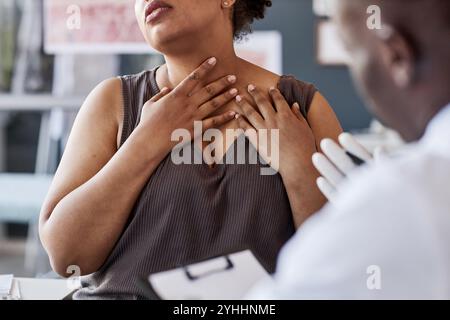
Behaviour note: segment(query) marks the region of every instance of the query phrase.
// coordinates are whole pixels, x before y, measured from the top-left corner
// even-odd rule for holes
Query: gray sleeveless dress
[[[169,154],[160,164],[146,184],[134,206],[121,236],[104,264],[97,272],[82,279],[83,288],[74,294],[73,299],[141,299],[145,297],[138,284],[139,280],[153,273],[171,269],[195,262],[250,248],[269,273],[275,272],[276,259],[280,249],[295,231],[290,204],[280,175],[262,176],[259,171],[264,164],[219,164],[210,168],[206,163],[197,165],[174,165]],[[142,106],[154,95],[159,92],[155,77],[156,69],[129,76],[121,77],[123,92],[124,108],[123,132],[121,142],[121,146],[137,126]],[[297,101],[300,105],[305,116],[316,91],[314,86],[297,80],[289,76],[282,76],[278,87],[291,105]],[[247,153],[256,152],[248,141],[244,137]]]

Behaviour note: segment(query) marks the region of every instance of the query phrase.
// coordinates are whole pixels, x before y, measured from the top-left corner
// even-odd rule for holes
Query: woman
[[[103,82],[88,97],[76,120],[62,160],[41,213],[40,234],[54,269],[65,277],[69,265],[77,265],[85,276],[82,289],[75,294],[75,298],[105,298],[138,299],[144,297],[137,285],[137,279],[150,274],[241,249],[250,248],[269,272],[273,272],[278,251],[305,219],[323,205],[324,200],[315,185],[316,174],[309,159],[316,150],[316,142],[325,137],[337,137],[341,130],[335,115],[323,97],[310,85],[271,73],[237,57],[233,47],[233,39],[241,37],[255,18],[263,18],[266,7],[271,5],[270,1],[254,0],[174,0],[156,1],[135,0],[136,15],[145,38],[151,46],[164,54],[167,63],[154,70]],[[280,128],[280,158],[279,175],[260,176],[260,164],[175,165],[169,154],[176,144],[170,139],[173,131],[183,128],[193,132],[194,120],[203,120],[203,129],[214,128],[224,131],[233,128]],[[268,89],[277,86],[291,104],[299,102],[292,111],[277,89]],[[234,147],[234,141],[225,141],[225,150]],[[215,154],[215,159],[222,159],[225,154]],[[247,152],[251,150],[252,144],[246,143]],[[300,114],[300,108],[308,122]]]

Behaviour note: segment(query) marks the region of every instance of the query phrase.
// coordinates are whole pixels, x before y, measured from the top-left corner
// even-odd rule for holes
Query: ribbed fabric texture
[[[157,168],[142,191],[132,211],[128,222],[121,236],[106,262],[96,273],[83,278],[83,288],[74,294],[74,299],[144,299],[144,293],[139,289],[138,281],[152,273],[171,269],[202,260],[250,248],[269,273],[274,272],[278,253],[282,246],[295,232],[289,201],[280,175],[262,176],[260,170],[263,164],[219,164],[211,168],[207,164],[191,165],[174,165],[169,154]],[[137,126],[142,107],[151,97],[159,92],[155,77],[155,69],[135,75],[121,77],[124,103],[124,117],[121,144],[123,144]],[[298,81],[291,77],[282,77],[279,86],[291,105],[297,100],[306,114],[316,90],[312,85]],[[233,146],[235,152],[239,143],[245,143],[247,155],[256,151],[243,135]],[[200,151],[191,144],[192,153]]]

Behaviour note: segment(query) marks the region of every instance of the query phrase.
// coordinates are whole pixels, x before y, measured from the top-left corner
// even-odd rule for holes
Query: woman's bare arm
[[[128,142],[118,152],[116,146],[118,127],[117,116],[120,112],[121,104],[121,84],[119,79],[111,79],[100,84],[90,95],[82,107],[76,119],[62,159],[47,197],[41,211],[40,228],[41,239],[50,256],[54,270],[64,276],[69,265],[76,265],[80,267],[82,274],[92,273],[101,265],[119,237],[134,203],[148,178],[161,159],[145,147],[145,136],[140,128],[130,137]]]
[[[320,191],[316,183],[317,178],[320,176],[313,164],[311,159],[312,155],[311,151],[304,153],[308,156],[301,161],[302,157],[298,157],[301,167],[297,171],[297,175],[290,174],[284,176],[284,181],[294,216],[295,223],[298,229],[302,225],[304,221],[323,207],[327,200]],[[315,95],[307,116],[307,121],[313,134],[317,150],[320,151],[320,143],[323,139],[328,138],[338,141],[338,137],[342,132],[342,128],[338,119],[335,113],[323,95],[318,92]]]
[[[335,113],[326,99],[320,92],[317,92],[314,97],[310,108],[307,117],[308,122],[313,132],[316,142],[318,150],[320,151],[320,142],[326,138],[330,138],[337,142],[338,141],[338,137],[343,131],[339,121]]]
[[[122,101],[120,80],[113,79],[103,82],[89,96],[80,111],[74,125],[62,160],[41,211],[40,224],[40,233],[41,239],[49,255],[54,270],[63,276],[68,276],[66,269],[72,265],[77,265],[83,275],[92,273],[98,270],[107,258],[120,236],[127,221],[132,208],[145,184],[155,169],[176,143],[170,141],[171,133],[176,129],[183,128],[193,131],[194,121],[202,121],[205,130],[215,125],[221,125],[233,119],[235,114],[227,113],[208,119],[209,115],[230,101],[235,96],[229,91],[222,93],[231,84],[228,76],[204,87],[201,82],[215,64],[205,63],[171,92],[163,89],[163,93],[152,99],[144,105],[140,123],[121,148],[117,151],[118,119]]]

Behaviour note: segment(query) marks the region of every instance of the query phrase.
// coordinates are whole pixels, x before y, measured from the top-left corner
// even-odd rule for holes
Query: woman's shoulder
[[[273,86],[280,85],[292,87],[311,87],[315,88],[315,86],[311,83],[297,78],[293,75],[281,75],[257,65],[247,61],[245,61],[252,77],[255,78],[260,79],[263,85],[268,86]]]
[[[280,75],[247,61],[246,60],[244,66],[247,71],[244,75],[244,81],[253,83],[263,88],[277,87],[276,86],[280,79]]]
[[[148,78],[150,76],[158,69],[156,68],[149,70],[144,70],[137,73],[122,75],[117,77],[117,79],[124,80],[135,80],[137,81]]]
[[[108,114],[111,114],[111,109],[120,104],[121,98],[121,83],[120,79],[116,78],[110,78],[101,82],[94,88],[86,99],[84,106],[88,106],[92,108],[105,109],[99,111],[109,111]]]
[[[279,79],[278,86],[281,87],[285,87],[294,90],[305,90],[305,89],[309,90],[318,91],[317,87],[312,83],[304,80],[298,79],[296,76],[292,75],[281,75]]]
[[[301,80],[292,75],[280,75],[263,68],[250,63],[249,63],[251,74],[251,78],[258,79],[258,85],[263,88],[277,87],[284,96],[289,105],[293,105],[296,101],[300,106],[303,114],[306,115],[311,107],[314,97],[318,91],[315,85],[306,81]]]
[[[299,103],[303,114],[306,115],[310,108],[314,98],[318,90],[314,84],[298,79],[292,75],[284,75],[280,77],[278,84],[278,88],[284,96],[289,105],[293,105],[295,102]]]
[[[261,86],[269,88],[272,87],[277,87],[283,91],[298,91],[302,92],[307,91],[311,91],[316,92],[317,90],[316,86],[311,83],[297,78],[293,75],[280,75],[276,73],[251,63],[247,62],[249,64],[251,77],[257,79]]]
[[[134,97],[141,96],[144,98],[150,99],[153,95],[159,92],[159,89],[156,80],[156,72],[159,67],[149,70],[145,70],[135,74],[124,75],[119,77],[122,85],[122,91],[124,98],[132,92]]]

